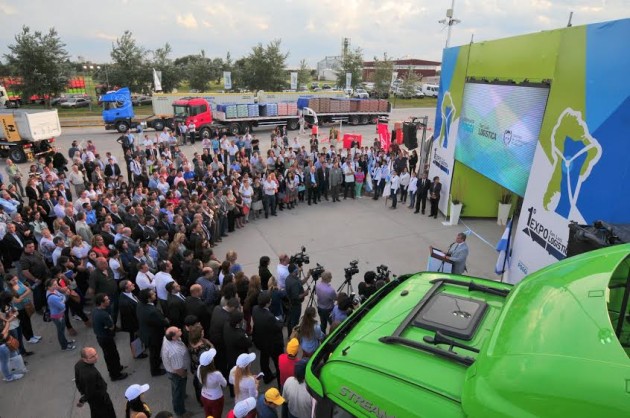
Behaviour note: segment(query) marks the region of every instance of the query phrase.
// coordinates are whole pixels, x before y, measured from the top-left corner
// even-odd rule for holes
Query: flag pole
[[[511,225],[511,227],[507,238],[507,242],[505,254],[503,262],[501,278],[500,282],[502,283],[504,279],[505,273],[505,269],[509,255],[511,250],[510,246],[511,242],[511,238],[513,226],[512,222],[514,218],[509,218],[511,219],[508,219],[507,223]]]

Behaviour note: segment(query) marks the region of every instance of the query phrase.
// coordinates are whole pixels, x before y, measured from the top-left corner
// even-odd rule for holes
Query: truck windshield
[[[186,106],[175,105],[173,106],[174,110],[174,113],[175,117],[184,117],[188,116],[188,107]]]
[[[122,105],[122,104],[123,103],[114,101],[115,102],[103,102],[103,109],[105,110],[109,110],[116,109],[123,106]],[[75,100],[73,99],[69,99],[69,101],[71,100]]]

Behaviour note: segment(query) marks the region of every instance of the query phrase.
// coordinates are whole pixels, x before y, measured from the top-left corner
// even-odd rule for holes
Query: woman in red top
[[[93,236],[92,243],[92,248],[91,250],[95,252],[100,256],[107,258],[109,255],[110,250],[109,249],[104,243],[104,239],[103,238],[100,234],[97,234]]]

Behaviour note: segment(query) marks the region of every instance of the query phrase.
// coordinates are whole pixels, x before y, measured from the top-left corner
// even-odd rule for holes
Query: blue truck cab
[[[129,129],[137,128],[140,124],[143,128],[152,128],[158,131],[162,131],[165,127],[174,128],[173,122],[173,118],[168,116],[152,116],[141,121],[134,120],[135,116],[132,103],[131,92],[126,86],[115,91],[110,91],[100,96],[100,101],[103,105],[102,117],[105,124],[106,130],[116,130],[120,133],[124,133]]]

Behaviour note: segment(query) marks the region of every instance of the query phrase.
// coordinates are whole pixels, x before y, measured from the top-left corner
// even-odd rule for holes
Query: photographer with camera
[[[320,319],[320,325],[322,333],[326,333],[326,329],[330,321],[330,316],[333,309],[335,301],[337,298],[337,293],[331,284],[332,279],[332,275],[329,271],[325,271],[321,276],[321,280],[316,283],[315,289],[317,300],[317,309]],[[361,288],[359,285],[359,293]]]
[[[299,322],[302,310],[302,303],[309,292],[308,289],[304,290],[303,284],[308,280],[308,276],[304,279],[300,279],[300,273],[301,271],[296,264],[290,264],[288,268],[289,272],[289,276],[286,279],[286,292],[289,303],[287,326],[289,335],[293,329]]]
[[[376,292],[376,288],[375,284],[377,275],[374,271],[369,271],[364,274],[364,281],[358,284],[358,292],[362,302],[366,300]]]

